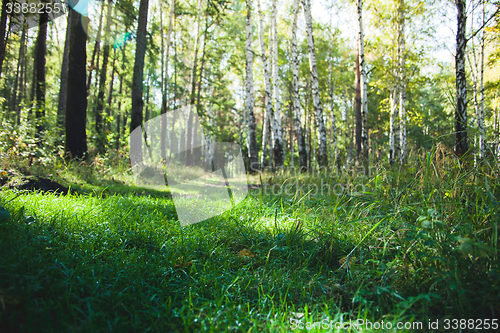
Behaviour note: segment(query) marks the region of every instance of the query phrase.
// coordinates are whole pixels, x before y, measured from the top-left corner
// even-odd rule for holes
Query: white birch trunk
[[[358,28],[359,56],[360,72],[361,80],[360,84],[361,96],[361,118],[362,122],[361,135],[361,155],[365,169],[365,174],[368,174],[368,130],[367,126],[368,124],[367,120],[368,116],[367,95],[367,84],[366,65],[364,51],[364,35],[362,15],[362,0],[357,0],[358,24]]]
[[[274,101],[275,105],[273,121],[273,147],[274,169],[278,169],[283,167],[283,146],[282,135],[281,104],[280,95],[279,78],[278,55],[278,44],[277,21],[277,15],[276,0],[272,0],[272,9],[271,24],[273,32],[273,54],[272,58],[273,62],[273,75],[274,97]]]
[[[406,124],[406,110],[405,106],[406,92],[406,83],[405,60],[405,19],[404,0],[400,0],[398,14],[398,49],[399,85],[399,108],[400,130],[400,164],[404,165],[406,161],[407,151]]]
[[[294,0],[293,5],[293,13],[291,49],[292,56],[291,63],[293,77],[292,81],[293,89],[293,95],[292,99],[293,103],[295,135],[298,144],[299,160],[299,167],[301,172],[307,170],[307,154],[304,135],[301,123],[301,113],[299,95],[299,67],[297,51],[297,26],[299,6],[299,0]]]
[[[480,112],[478,117],[479,135],[479,156],[481,160],[485,158],[485,137],[484,114],[484,98],[485,100],[484,91],[484,61],[485,39],[485,28],[483,28],[481,39],[481,55],[480,53],[481,58],[480,77],[480,89],[481,99]],[[484,26],[485,18],[485,1],[483,0],[482,3],[482,23]]]
[[[255,125],[254,104],[254,94],[253,71],[253,61],[252,38],[252,30],[251,1],[247,0],[246,35],[246,105],[248,120],[248,129],[250,146],[249,151],[249,172],[252,173],[256,172],[258,168],[258,153],[257,149]]]
[[[308,43],[309,59],[312,85],[313,101],[316,117],[316,124],[319,148],[318,159],[318,165],[321,167],[328,167],[328,161],[326,141],[326,131],[324,123],[322,106],[320,97],[318,77],[316,61],[316,55],[313,34],[311,10],[311,0],[303,0],[305,18],[306,22],[307,39]]]
[[[331,140],[333,145],[332,150],[332,168],[335,168],[336,163],[338,155],[337,138],[336,119],[334,111],[334,102],[333,100],[337,77],[336,75],[335,80],[332,87],[331,78],[332,74],[331,61],[331,52],[330,50],[329,67],[329,75],[328,82],[330,99],[331,115]]]
[[[257,8],[259,17],[258,24],[259,41],[261,50],[261,57],[263,65],[264,76],[265,90],[265,110],[263,130],[262,150],[261,161],[261,169],[264,170],[265,166],[265,162],[267,155],[267,145],[269,134],[269,122],[273,115],[272,95],[271,90],[271,85],[270,72],[268,68],[268,65],[264,41],[263,22],[260,0],[257,0]]]
[[[394,127],[395,119],[396,108],[397,106],[396,95],[397,93],[395,88],[391,93],[390,96],[390,123],[389,144],[389,162],[391,165],[394,163],[395,155],[395,125]]]

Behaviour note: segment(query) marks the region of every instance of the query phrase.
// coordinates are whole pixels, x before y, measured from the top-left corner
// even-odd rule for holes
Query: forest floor
[[[292,175],[252,177],[249,195],[237,207],[203,222],[181,227],[169,192],[149,189],[136,185],[127,167],[96,160],[92,164],[59,161],[31,168],[30,175],[17,162],[0,164],[0,324],[1,332],[29,331],[48,332],[150,331],[155,332],[186,331],[327,331],[414,331],[419,330],[482,331],[500,325],[500,270],[498,258],[498,225],[500,221],[500,179],[498,165],[464,169],[457,160],[440,156],[435,150],[424,155],[419,162],[404,169],[390,170],[380,167],[369,177],[354,173],[327,175]],[[47,191],[40,191],[43,181]]]

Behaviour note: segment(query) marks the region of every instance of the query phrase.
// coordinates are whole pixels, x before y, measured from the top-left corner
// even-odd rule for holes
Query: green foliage
[[[343,173],[304,175],[286,174],[267,179],[262,189],[251,190],[250,197],[236,208],[212,219],[183,228],[179,226],[170,194],[110,181],[122,172],[105,159],[95,159],[91,168],[82,162],[68,165],[60,177],[72,180],[81,193],[63,196],[0,191],[0,207],[11,214],[9,223],[2,223],[0,249],[0,286],[7,310],[0,312],[2,328],[14,329],[23,323],[25,330],[36,327],[38,331],[63,330],[121,330],[133,327],[138,330],[169,331],[272,330],[291,330],[292,318],[312,323],[326,319],[334,322],[354,320],[427,322],[431,320],[449,318],[482,318],[490,316],[499,299],[498,235],[500,186],[496,169],[463,170],[453,158],[444,157],[442,147],[421,156],[421,163],[400,174],[383,169],[373,170],[370,179],[355,170]],[[342,192],[316,193],[312,185],[325,186],[330,189],[341,183]]]

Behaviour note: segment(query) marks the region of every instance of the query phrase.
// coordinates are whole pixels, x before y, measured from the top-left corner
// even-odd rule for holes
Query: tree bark
[[[366,67],[364,49],[364,35],[362,15],[362,0],[358,0],[357,4],[358,20],[358,28],[359,58],[359,67],[361,82],[360,81],[361,104],[361,156],[362,162],[364,169],[365,174],[368,175],[369,171],[368,169],[369,165],[368,146],[368,115],[367,92],[367,82]]]
[[[329,65],[329,69],[328,86],[330,99],[331,123],[331,139],[333,147],[332,148],[332,168],[334,168],[338,161],[338,156],[337,135],[337,130],[335,112],[334,95],[336,84],[337,77],[335,77],[335,80],[332,86],[332,63],[331,65],[332,57],[332,51],[330,48]]]
[[[0,77],[1,77],[4,59],[5,59],[6,43],[6,38],[7,8],[7,4],[11,2],[13,0],[2,0],[2,10],[0,18]]]
[[[466,84],[465,61],[466,39],[465,35],[466,29],[466,4],[465,0],[455,0],[457,11],[457,24],[456,47],[455,63],[456,75],[456,98],[455,123],[455,130],[456,134],[455,141],[455,153],[460,157],[464,156],[468,152],[467,133],[467,91]]]
[[[407,151],[406,122],[406,108],[405,104],[406,100],[406,82],[405,59],[405,7],[404,0],[400,0],[398,11],[398,59],[399,81],[399,108],[400,130],[400,164],[403,165],[406,163]]]
[[[86,28],[88,25],[88,18],[83,16],[71,8],[69,10],[71,26],[68,59],[68,81],[65,118],[66,126],[66,131],[65,150],[70,158],[83,157],[87,151],[86,128],[86,120],[87,98],[85,78],[86,78],[86,43],[87,39]]]
[[[167,97],[168,75],[168,67],[170,44],[173,22],[173,18],[175,10],[175,0],[171,0],[170,6],[170,10],[166,46],[164,45],[163,28],[162,14],[160,11],[161,19],[161,64],[162,95],[161,114],[166,114],[167,108]],[[165,164],[166,161],[166,148],[167,124],[163,122],[164,117],[162,117],[161,132],[161,155]]]
[[[272,101],[271,87],[270,72],[268,66],[264,40],[263,23],[261,7],[260,0],[258,0],[257,5],[259,18],[258,25],[259,40],[261,51],[261,59],[263,63],[264,80],[265,88],[265,110],[263,130],[262,150],[261,159],[261,169],[264,170],[267,153],[267,145],[269,134],[269,122],[273,117],[274,113]]]
[[[190,95],[188,110],[189,113],[185,136],[185,160],[186,166],[192,166],[192,150],[193,128],[192,124],[194,115],[192,109],[194,105],[196,98],[195,89],[196,91],[196,74],[198,62],[198,51],[200,35],[200,14],[202,6],[202,0],[200,0],[197,7],[197,16],[196,21],[197,27],[195,44],[193,50],[193,65],[191,73],[190,84],[191,84]]]
[[[361,88],[361,77],[359,56],[360,52],[359,47],[359,34],[356,46],[355,72],[355,134],[356,156],[356,164],[359,165],[362,163],[362,118],[361,111],[362,107]]]
[[[307,171],[307,153],[305,140],[301,123],[301,113],[299,95],[299,63],[297,51],[297,26],[299,7],[299,0],[294,0],[293,5],[293,12],[292,35],[291,48],[292,56],[291,63],[293,77],[292,81],[293,89],[293,98],[292,96],[294,113],[295,135],[298,143],[299,163],[299,167],[301,172]]]
[[[256,137],[254,107],[254,95],[253,72],[253,61],[252,38],[252,14],[251,0],[246,0],[247,13],[246,20],[246,105],[248,118],[249,140],[249,173],[255,173],[258,169],[258,155]]]
[[[19,127],[20,123],[20,110],[18,98],[20,94],[18,94],[18,90],[22,87],[23,83],[23,75],[24,67],[23,69],[25,54],[25,46],[26,42],[27,26],[23,24],[19,50],[18,61],[15,81],[14,85],[13,96],[11,102],[11,110],[16,113],[16,123]]]
[[[67,85],[68,61],[69,46],[70,40],[70,33],[71,23],[70,21],[71,15],[68,15],[66,32],[62,64],[61,63],[60,82],[60,89],[59,91],[58,102],[57,119],[58,125],[61,129],[64,127],[65,119],[64,120],[66,107]]]
[[[99,18],[99,23],[96,38],[92,56],[91,61],[87,84],[86,88],[87,92],[87,94],[90,89],[92,78],[92,74],[95,68],[95,57],[99,54],[100,46],[101,33],[102,29],[102,24],[104,12],[104,6],[105,8],[104,1],[101,5],[101,10]],[[97,67],[99,67],[99,57],[97,60]]]
[[[130,130],[131,132],[142,125],[143,119],[143,109],[144,105],[143,96],[143,80],[144,62],[146,47],[146,33],[148,10],[149,0],[140,0],[136,45],[136,49],[132,87],[132,98],[131,121]],[[131,160],[135,160],[137,164],[142,164],[143,159],[142,148],[142,142],[138,140],[131,140],[130,147]]]
[[[316,61],[316,55],[313,34],[311,11],[311,0],[303,0],[304,4],[304,11],[306,23],[307,38],[308,44],[310,69],[314,108],[316,117],[316,130],[318,138],[318,163],[320,167],[328,167],[328,161],[326,141],[326,131],[323,116],[323,110],[320,97],[318,77]]]
[[[36,66],[35,94],[36,116],[37,120],[36,125],[36,135],[38,139],[41,139],[41,133],[44,129],[45,113],[45,91],[46,83],[45,79],[46,51],[47,24],[48,20],[48,15],[44,9],[39,18],[38,33],[36,44],[36,52],[35,50]],[[41,144],[40,140],[38,144]]]
[[[277,21],[277,15],[276,0],[272,0],[272,10],[271,23],[273,31],[273,53],[272,57],[273,61],[273,74],[274,96],[274,100],[275,104],[273,122],[273,148],[274,170],[283,168],[284,164],[283,148],[282,131],[281,108],[280,85],[278,61],[278,44]]]
[[[484,102],[485,98],[484,89],[484,64],[485,42],[485,29],[483,28],[481,39],[481,51],[480,58],[481,56],[480,71],[480,105],[478,118],[479,134],[479,156],[482,161],[485,157],[485,137],[486,139],[484,120]],[[485,25],[485,2],[486,1],[482,0],[482,24]]]
[[[103,51],[103,59],[102,66],[100,69],[99,85],[99,89],[97,101],[97,106],[95,110],[95,128],[97,136],[96,148],[98,153],[103,154],[105,150],[105,134],[103,130],[103,118],[104,104],[107,73],[109,57],[109,50],[108,37],[110,34],[110,30],[112,18],[111,16],[112,10],[112,4],[110,0],[108,0],[107,9]],[[104,2],[102,5],[105,6]]]
[[[389,161],[390,165],[393,165],[395,158],[395,116],[397,105],[397,90],[395,85],[394,87],[390,94],[390,122],[389,145]]]

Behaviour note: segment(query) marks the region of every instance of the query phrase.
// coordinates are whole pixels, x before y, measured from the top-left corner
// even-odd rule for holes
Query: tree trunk
[[[267,153],[267,145],[269,134],[269,122],[273,117],[274,113],[272,101],[271,87],[270,72],[268,66],[264,40],[263,23],[261,7],[260,0],[257,1],[259,19],[258,23],[258,27],[259,39],[261,51],[261,58],[263,63],[263,67],[265,88],[265,110],[263,130],[262,148],[261,161],[261,169],[264,170]]]
[[[23,24],[22,33],[20,43],[16,76],[14,86],[13,96],[11,102],[11,110],[16,113],[16,123],[19,127],[20,123],[20,110],[18,96],[19,96],[18,91],[22,87],[23,83],[23,73],[24,69],[23,67],[25,55],[25,48],[26,40],[27,28],[26,24]]]
[[[64,120],[66,107],[67,85],[68,61],[69,46],[70,38],[70,31],[71,23],[70,21],[71,15],[68,15],[66,32],[62,64],[61,63],[60,82],[60,87],[58,101],[57,119],[58,125],[61,129],[64,127],[65,119]]]
[[[456,47],[455,65],[456,69],[456,98],[455,123],[455,130],[456,134],[455,143],[455,153],[460,157],[464,156],[468,151],[467,134],[467,91],[466,84],[465,61],[466,39],[465,35],[466,29],[466,4],[465,0],[454,0],[457,8],[457,24]]]
[[[185,144],[185,160],[186,166],[192,166],[192,146],[191,144],[193,136],[193,128],[192,124],[194,115],[192,109],[194,105],[196,97],[195,91],[196,89],[196,76],[198,57],[198,51],[200,35],[200,14],[202,6],[202,0],[198,2],[197,11],[197,16],[196,21],[197,27],[195,44],[193,50],[193,65],[191,73],[190,84],[191,82],[190,96],[188,108],[189,115],[188,120],[186,127]]]
[[[253,61],[252,38],[252,29],[251,0],[246,0],[247,11],[246,22],[246,105],[248,118],[249,138],[250,145],[249,150],[249,173],[255,173],[258,169],[258,155],[256,137],[254,107],[254,95],[253,72]]]
[[[369,165],[368,146],[368,115],[367,92],[367,82],[366,67],[364,51],[364,36],[362,14],[362,0],[358,0],[357,4],[358,20],[358,30],[359,38],[358,36],[359,50],[359,67],[361,82],[360,81],[361,104],[361,157],[364,169],[365,175],[368,175],[369,171],[368,169]]]
[[[36,63],[36,78],[35,82],[36,110],[36,116],[37,120],[36,129],[36,135],[38,139],[41,139],[41,133],[44,129],[45,113],[45,88],[46,84],[45,80],[46,50],[47,25],[48,19],[48,15],[44,9],[39,18],[38,33],[36,44],[36,49],[35,53]]]
[[[400,0],[398,11],[398,58],[399,80],[399,107],[400,129],[400,164],[403,165],[406,163],[407,151],[406,124],[406,110],[405,106],[406,98],[406,82],[405,59],[405,7],[404,0]]]
[[[107,102],[107,116],[111,118],[111,106],[113,102],[114,79],[115,78],[116,70],[116,48],[114,48],[113,53],[112,62],[111,66],[112,66],[111,74],[108,91]],[[110,126],[106,126],[106,130],[110,130]]]
[[[486,134],[485,136],[484,117],[484,101],[485,97],[484,92],[484,62],[485,40],[485,28],[483,28],[481,39],[481,51],[480,55],[481,59],[480,68],[480,93],[481,95],[479,113],[478,117],[479,135],[479,156],[482,161],[485,157],[485,140]],[[484,26],[485,20],[485,1],[483,0],[482,3],[482,23]]]
[[[87,92],[87,94],[90,89],[92,78],[92,74],[95,68],[95,57],[99,54],[100,46],[101,33],[102,29],[102,24],[105,4],[101,2],[101,10],[99,18],[99,23],[96,38],[92,56],[88,78],[87,84],[86,88]],[[99,57],[97,60],[97,67],[99,67]]]
[[[329,63],[329,71],[328,86],[330,99],[331,117],[331,131],[332,151],[332,168],[334,168],[338,160],[337,134],[336,118],[334,112],[335,108],[334,99],[335,86],[336,88],[337,75],[333,84],[333,86],[331,81],[332,71],[331,65],[332,55],[332,50],[330,50]]]
[[[4,59],[5,59],[6,43],[6,38],[7,8],[7,4],[11,2],[11,0],[2,0],[2,10],[0,18],[0,77],[1,77]]]
[[[170,7],[169,21],[168,28],[166,48],[164,44],[163,29],[162,13],[160,11],[161,33],[161,64],[162,95],[161,114],[166,114],[167,108],[167,97],[168,75],[168,66],[170,45],[170,41],[172,30],[173,23],[173,18],[175,10],[175,0],[171,0]],[[167,124],[163,123],[164,117],[162,117],[161,132],[161,155],[164,162],[166,162],[166,148]]]
[[[73,9],[69,9],[70,21],[71,26],[68,59],[68,67],[66,111],[65,113],[66,131],[65,150],[70,158],[83,157],[87,151],[86,128],[86,119],[87,99],[85,79],[86,77],[86,49],[88,18],[80,14]]]
[[[146,32],[149,0],[140,0],[138,23],[136,45],[133,79],[132,86],[132,98],[131,121],[130,130],[131,132],[142,125],[143,119],[143,109],[144,105],[143,96],[143,80],[144,62],[146,47]],[[131,140],[130,147],[131,160],[138,164],[142,164],[143,159],[142,150],[142,142],[139,140]]]
[[[292,55],[291,64],[293,76],[292,82],[293,86],[293,97],[292,97],[294,113],[295,133],[298,145],[299,161],[299,167],[301,172],[307,171],[307,154],[305,140],[301,123],[301,113],[299,95],[299,63],[297,51],[297,26],[299,6],[299,0],[294,0],[293,5],[293,13],[292,34],[291,49]]]
[[[99,87],[97,102],[97,106],[95,112],[95,127],[97,139],[96,146],[98,154],[103,154],[105,150],[105,142],[106,138],[103,129],[103,117],[104,105],[107,71],[109,56],[109,50],[108,37],[110,34],[110,30],[112,18],[111,16],[112,10],[112,4],[110,0],[109,0],[107,6],[106,23],[104,36],[103,57],[102,68],[100,68]],[[104,2],[102,5],[105,6]]]
[[[316,130],[318,138],[318,163],[320,167],[328,167],[328,162],[326,140],[326,131],[324,123],[322,106],[320,97],[318,77],[316,62],[316,55],[313,34],[311,11],[311,0],[304,0],[304,11],[305,15],[307,36],[309,55],[310,70],[311,74],[313,99],[316,119]]]
[[[282,124],[281,115],[281,107],[280,86],[278,60],[278,44],[277,21],[277,15],[276,0],[272,0],[272,9],[271,24],[273,31],[273,53],[272,57],[273,61],[273,74],[274,96],[274,100],[275,104],[273,122],[273,146],[274,170],[281,168],[283,168],[284,162],[282,133],[281,122]]]
[[[395,85],[394,88],[391,92],[390,95],[390,122],[389,145],[389,161],[390,165],[393,165],[395,158],[395,116],[397,105],[397,90]]]
[[[358,37],[356,47],[355,70],[355,134],[356,156],[356,164],[361,166],[362,162],[362,118],[361,111],[362,107],[361,88],[361,77],[359,57],[359,34]]]

